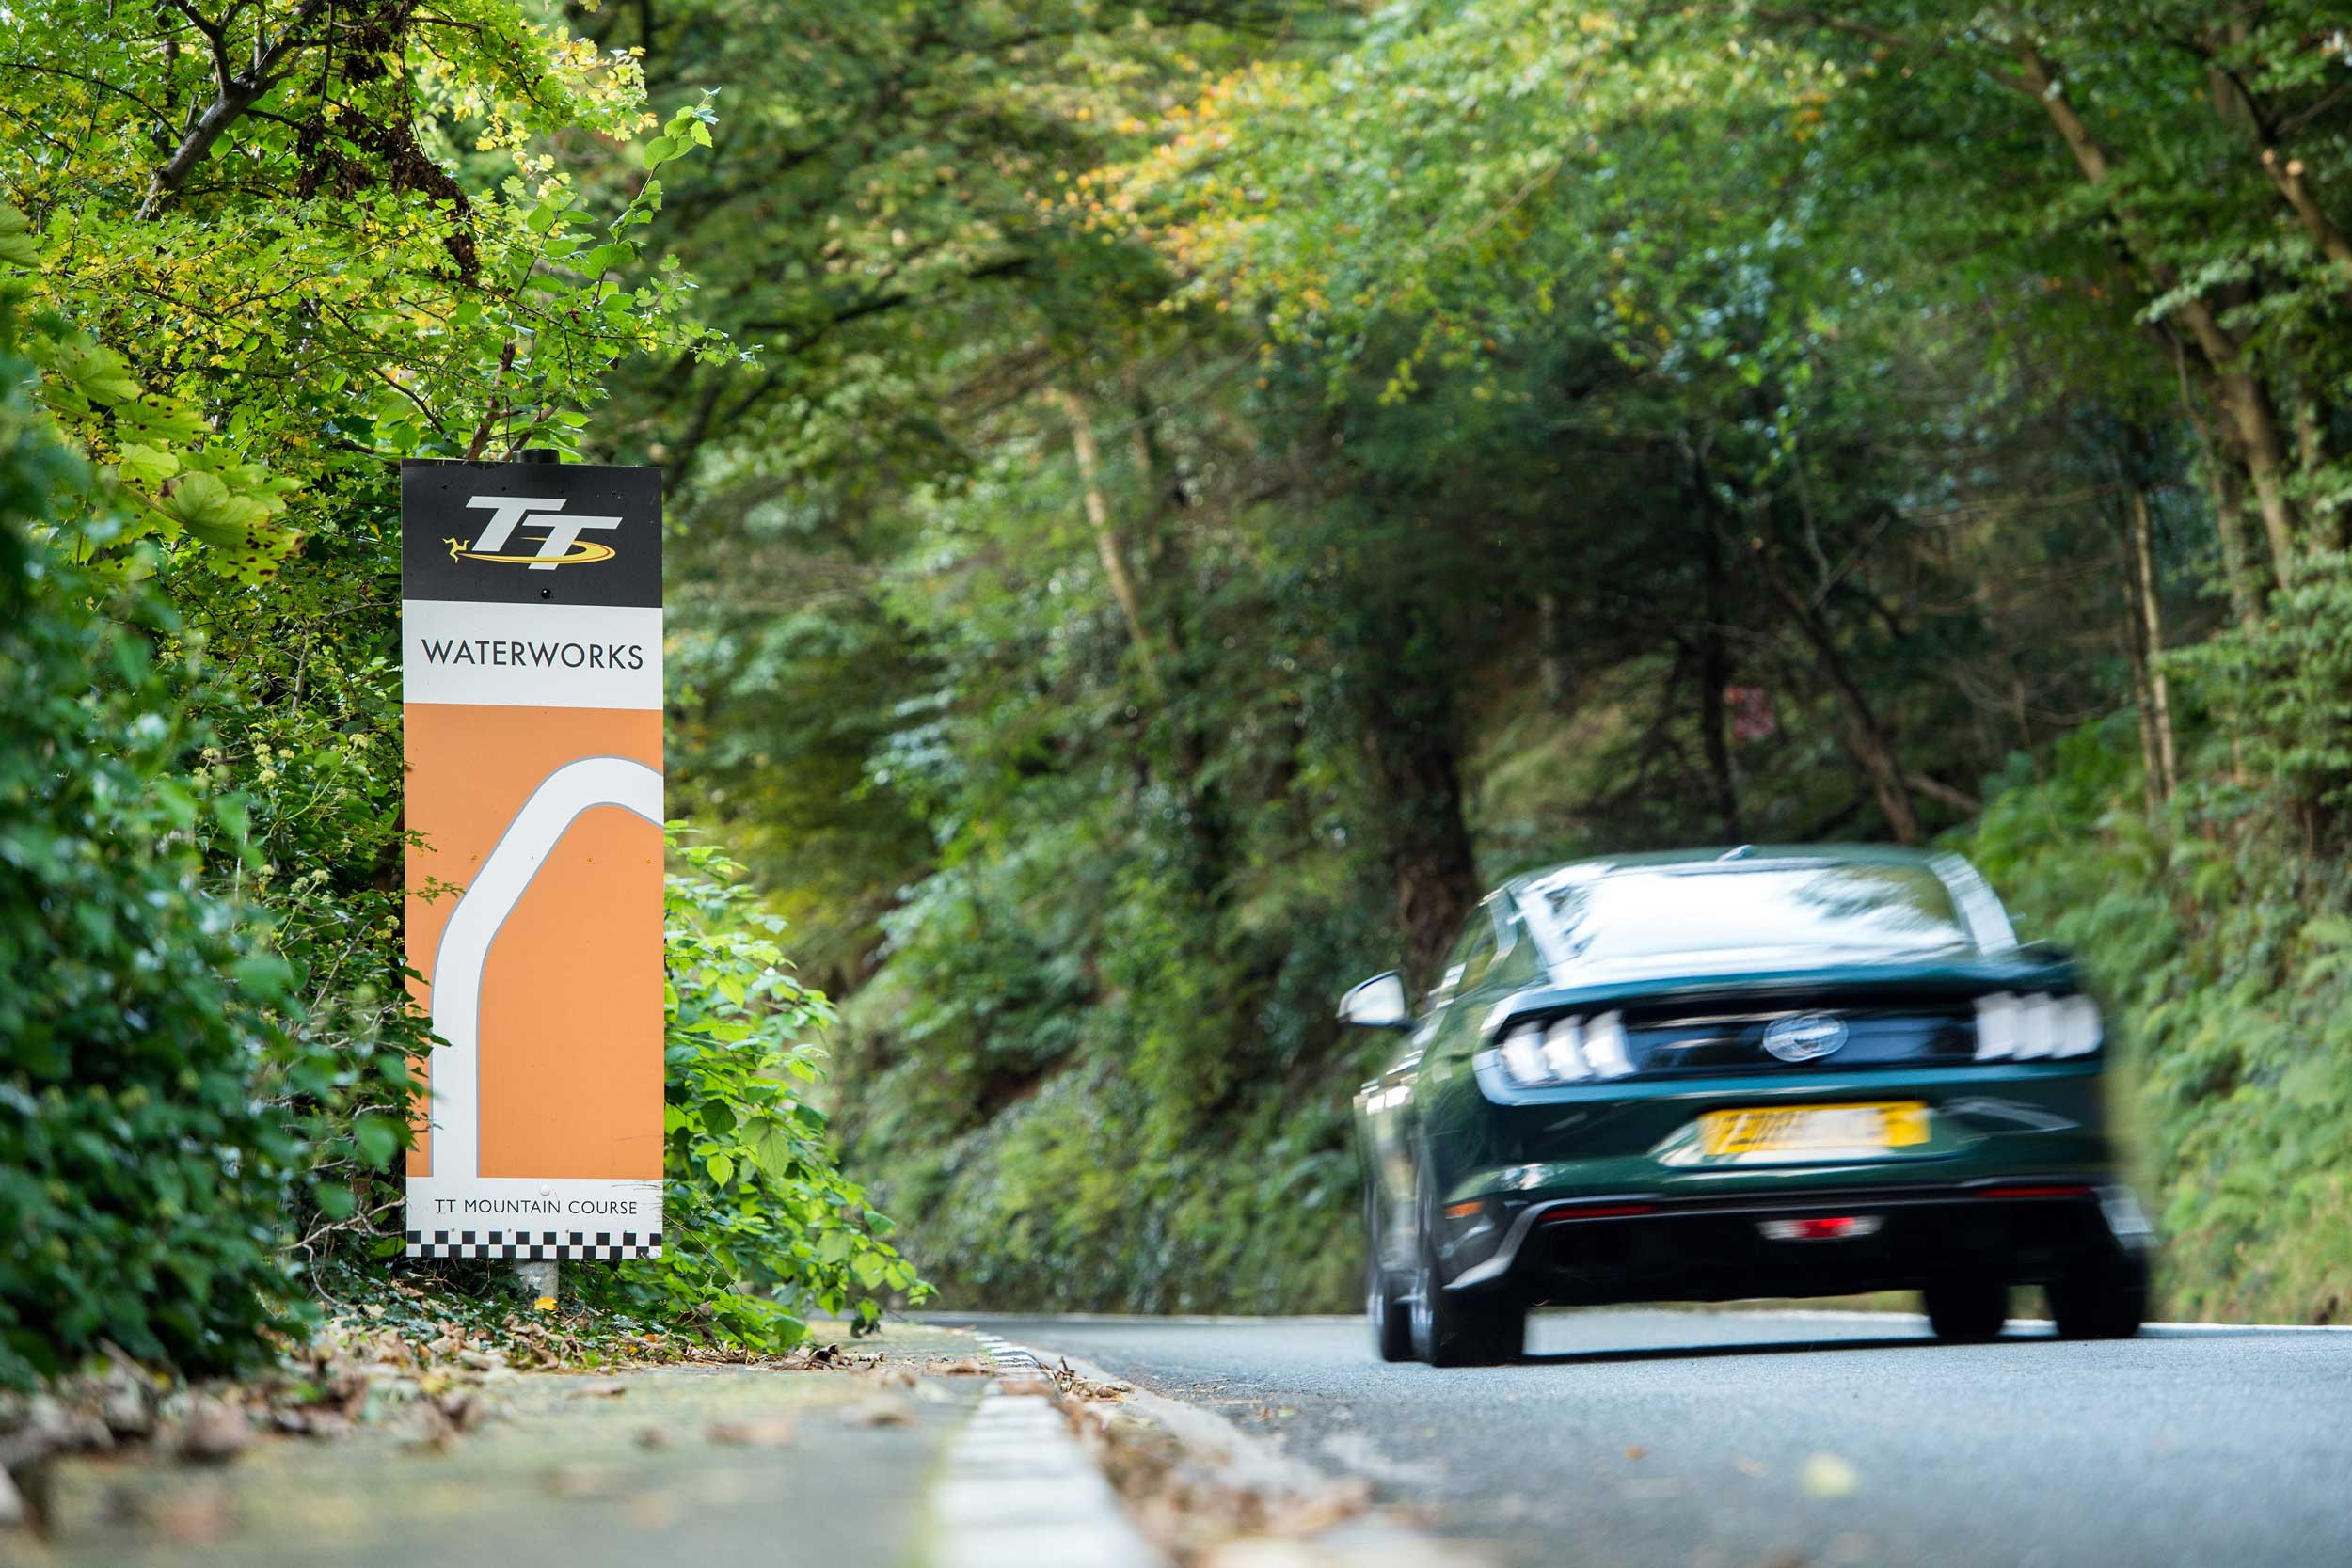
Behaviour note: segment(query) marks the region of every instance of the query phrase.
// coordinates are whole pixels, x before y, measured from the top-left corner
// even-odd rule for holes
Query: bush
[[[294,1146],[278,1114],[256,1101],[252,1083],[271,1036],[256,1006],[278,997],[284,966],[239,940],[230,907],[202,892],[196,836],[201,806],[175,766],[201,739],[151,658],[151,639],[177,633],[169,612],[150,594],[91,578],[61,559],[44,533],[54,494],[88,494],[89,473],[23,395],[29,372],[0,324],[0,1384],[22,1384],[107,1345],[199,1371],[235,1368],[261,1354],[261,1330],[281,1320],[287,1282],[278,1249]]]
[[[820,1049],[802,1037],[832,1017],[824,998],[784,973],[776,938],[785,922],[759,910],[737,865],[709,846],[684,849],[688,871],[667,878],[665,937],[667,981],[664,1259],[585,1271],[588,1300],[686,1326],[698,1324],[756,1349],[779,1351],[800,1342],[811,1309],[873,1323],[888,1291],[919,1301],[929,1291],[886,1240],[893,1222],[866,1205],[864,1190],[841,1177],[828,1141],[828,1117],[803,1096],[819,1079]]]
[[[2293,812],[2309,847],[2342,847],[2352,834],[2352,557],[2340,551],[2315,553],[2299,562],[2294,582],[2278,594],[2264,619],[2170,656],[2175,666],[2207,692],[2238,738],[2232,770],[2270,784],[2280,803]]]

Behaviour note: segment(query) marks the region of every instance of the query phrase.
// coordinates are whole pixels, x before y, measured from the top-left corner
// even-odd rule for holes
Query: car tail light
[[[2038,993],[2022,996],[2000,992],[1977,999],[1977,1060],[2080,1056],[2096,1051],[2103,1041],[2103,1026],[2096,1005],[2085,995],[2057,996]]]
[[[1633,1071],[1621,1015],[1613,1011],[1590,1018],[1564,1017],[1544,1024],[1524,1022],[1509,1028],[1497,1052],[1505,1077],[1515,1088],[1555,1087],[1587,1079],[1622,1077]]]
[[[1978,1196],[1994,1199],[2032,1199],[2090,1197],[2094,1189],[2083,1184],[2011,1184],[1979,1189]]]

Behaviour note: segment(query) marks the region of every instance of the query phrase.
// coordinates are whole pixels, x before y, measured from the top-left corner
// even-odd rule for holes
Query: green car
[[[2013,1285],[2042,1285],[2060,1336],[2128,1337],[2145,1317],[2151,1228],[2118,1171],[2103,1107],[2101,1014],[2063,954],[2018,942],[1996,895],[1960,857],[1842,846],[1645,855],[1578,863],[1507,882],[1475,911],[1416,1019],[1396,974],[1366,980],[1341,1004],[1344,1021],[1405,1032],[1403,1053],[1355,1099],[1366,1172],[1367,1307],[1381,1356],[1462,1366],[1517,1357],[1532,1306],[1918,1291],[1936,1335],[1988,1339],[2002,1332]]]

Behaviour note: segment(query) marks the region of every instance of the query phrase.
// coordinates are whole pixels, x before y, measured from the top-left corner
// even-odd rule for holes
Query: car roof
[[[1852,843],[1801,845],[1750,845],[1616,854],[1565,863],[1512,878],[1502,885],[1510,892],[1538,892],[1599,879],[1621,870],[1685,868],[1694,870],[1756,868],[1777,864],[1820,863],[1904,865],[1932,871],[1955,857],[1899,846]]]

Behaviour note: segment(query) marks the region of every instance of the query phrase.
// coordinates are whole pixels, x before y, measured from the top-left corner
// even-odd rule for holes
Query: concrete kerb
[[[930,1498],[931,1549],[928,1568],[1165,1568],[1166,1560],[1124,1515],[1109,1484],[1078,1445],[1053,1396],[1053,1385],[1030,1352],[985,1332],[977,1335],[1000,1374],[946,1455],[943,1474]]]

